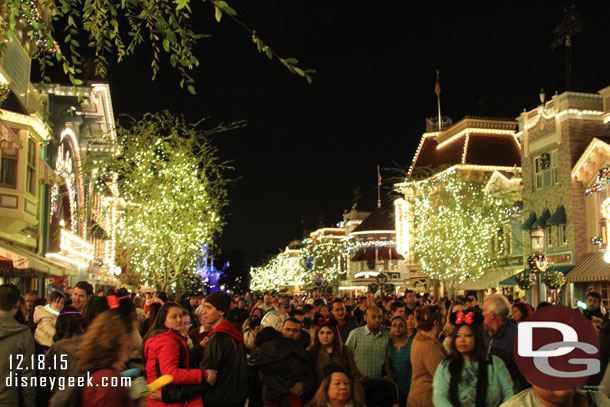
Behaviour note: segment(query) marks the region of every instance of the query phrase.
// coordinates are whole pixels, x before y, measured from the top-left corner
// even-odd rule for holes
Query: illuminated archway
[[[58,176],[62,177],[64,181],[63,185],[54,184],[51,188],[51,217],[58,216],[62,221],[66,216],[66,207],[63,208],[64,214],[59,213],[62,199],[67,202],[69,210],[69,225],[65,225],[65,221],[63,226],[67,226],[72,232],[79,235],[84,238],[86,234],[86,224],[84,220],[84,192],[81,161],[79,147],[77,140],[74,133],[71,129],[67,128],[62,131],[56,159],[55,172]],[[61,197],[63,191],[66,196]]]

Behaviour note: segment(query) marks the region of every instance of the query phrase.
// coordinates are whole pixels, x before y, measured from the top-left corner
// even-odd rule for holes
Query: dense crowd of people
[[[475,294],[449,299],[407,291],[404,296],[376,297],[371,292],[358,298],[323,296],[318,288],[305,296],[275,294],[232,296],[222,291],[174,299],[162,292],[140,295],[123,290],[95,292],[88,282],[82,281],[62,292],[55,291],[41,299],[34,290],[22,295],[13,284],[0,285],[0,348],[4,351],[0,367],[1,377],[14,377],[16,385],[0,382],[0,406],[150,406],[263,407],[460,406],[532,406],[587,405],[610,406],[610,366],[610,323],[598,292],[588,292],[586,314],[600,336],[600,373],[587,379],[588,390],[551,391],[529,384],[516,366],[513,347],[518,325],[535,310],[522,300],[513,301],[501,294],[487,295],[480,304]],[[121,379],[135,370],[141,381],[150,384],[171,374],[172,382],[153,392]],[[54,386],[61,378],[72,385]],[[553,305],[542,302],[537,308]]]

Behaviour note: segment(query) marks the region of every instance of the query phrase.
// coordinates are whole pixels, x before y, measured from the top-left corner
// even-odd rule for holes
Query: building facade
[[[607,129],[610,125],[610,86],[598,92],[601,98],[601,115],[595,113],[596,118],[595,122],[602,122],[601,129],[594,125],[594,129],[600,131],[593,134],[594,138],[590,142],[571,170],[571,177],[577,191],[584,200],[584,235],[579,237],[584,240],[584,254],[566,278],[574,301],[583,298],[588,290],[595,289],[602,297],[602,302],[605,307],[610,307],[610,264],[608,240],[608,224],[610,215],[608,182],[610,181],[610,133]]]
[[[570,281],[572,272],[592,249],[590,239],[601,232],[599,224],[595,227],[587,224],[598,220],[586,219],[585,190],[594,175],[588,172],[592,167],[587,158],[581,158],[596,137],[601,140],[610,135],[605,119],[602,94],[566,92],[559,95],[554,95],[548,102],[541,94],[541,104],[532,110],[523,112],[517,119],[519,123],[518,135],[523,147],[522,165],[523,171],[523,211],[527,219],[523,224],[525,256],[535,251],[530,238],[535,231],[544,232],[544,251],[551,270],[556,270],[566,274],[569,284],[563,291],[562,302],[572,306],[577,298],[584,298],[585,287]],[[539,284],[537,296],[541,300],[553,300],[556,293]],[[593,146],[595,151],[602,151]]]
[[[407,181],[395,185],[395,190],[404,196],[395,202],[396,236],[397,251],[405,257],[411,289],[417,289],[422,286],[427,292],[436,284],[423,274],[414,249],[414,226],[412,202],[418,192],[416,186],[420,183],[434,182],[453,171],[459,179],[483,181],[486,191],[493,193],[502,190],[512,190],[520,196],[521,184],[521,145],[515,134],[517,122],[505,119],[467,117],[462,120],[445,128],[441,131],[436,131],[429,125],[428,132],[424,133],[409,170]],[[491,270],[487,270],[481,279],[462,282],[457,288],[461,290],[482,291],[499,286],[499,282],[522,268],[522,246],[513,226],[509,225],[506,229],[501,231],[488,248],[492,256],[498,257],[498,265]],[[497,250],[500,246],[504,249],[500,254]],[[517,198],[514,203],[519,207]]]
[[[58,282],[67,276],[74,275],[73,271],[45,257],[48,232],[48,196],[53,177],[48,146],[52,134],[48,125],[44,122],[42,98],[30,80],[31,61],[33,53],[51,51],[36,48],[41,44],[30,36],[30,29],[20,21],[20,29],[6,44],[6,48],[0,60],[0,274],[2,281],[16,284],[22,291],[37,290],[41,295],[45,295],[49,285]],[[40,8],[39,16],[46,21],[50,21],[45,9]]]
[[[98,289],[116,288],[120,283],[115,279],[122,271],[115,263],[116,251],[116,220],[123,206],[116,185],[116,179],[98,179],[96,165],[115,153],[116,143],[116,132],[109,86],[104,83],[94,83],[76,88],[54,84],[45,87],[44,94],[53,124],[53,134],[49,147],[55,175],[55,179],[50,188],[49,213],[49,236],[46,257],[75,271],[77,275],[63,284],[72,285],[79,280],[87,280]]]

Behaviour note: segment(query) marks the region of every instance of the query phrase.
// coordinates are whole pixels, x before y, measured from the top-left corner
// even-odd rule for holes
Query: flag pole
[[[438,116],[438,132],[442,131],[441,107],[440,100],[440,92],[441,94],[439,78],[440,72],[437,68],[436,73],[436,77],[435,92],[437,96]]]
[[[377,188],[378,190],[378,202],[377,204],[378,208],[381,208],[380,191],[381,181],[380,168],[378,164],[377,166],[378,184]]]

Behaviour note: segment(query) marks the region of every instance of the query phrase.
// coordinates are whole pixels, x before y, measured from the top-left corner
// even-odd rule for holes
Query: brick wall
[[[559,234],[556,226],[552,228],[554,246],[546,248],[547,253],[574,249],[574,262],[578,261],[585,255],[587,247],[587,234],[585,218],[585,197],[584,190],[586,186],[579,182],[573,181],[571,175],[571,170],[593,138],[601,136],[610,137],[610,130],[600,121],[569,119],[561,122],[561,142],[551,144],[539,150],[530,153],[529,157],[522,157],[524,214],[525,218],[529,216],[530,211],[535,211],[538,217],[547,207],[553,214],[559,204],[565,206],[567,221],[567,245],[561,246],[558,240]],[[556,150],[559,163],[558,178],[559,184],[535,191],[534,168],[534,158],[541,154]],[[530,131],[529,140],[542,138],[553,133],[556,126],[551,126],[542,120]],[[525,232],[524,240],[525,254],[532,253],[529,233]]]

